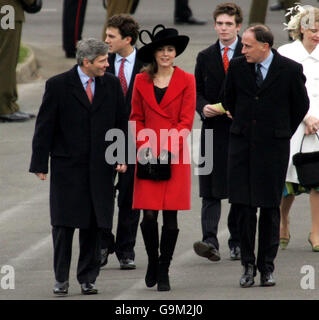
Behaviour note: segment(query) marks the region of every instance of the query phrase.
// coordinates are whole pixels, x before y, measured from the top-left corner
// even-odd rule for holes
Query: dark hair
[[[120,14],[116,15],[113,15],[107,22],[107,26],[105,27],[110,27],[117,28],[122,38],[129,37],[131,37],[131,45],[135,45],[136,42],[138,38],[139,32],[139,25],[130,15],[124,14]]]
[[[156,61],[155,58],[154,58],[152,62],[141,68],[140,72],[146,72],[152,80],[154,79],[155,75],[158,71],[158,66]]]
[[[258,42],[267,43],[268,43],[270,48],[273,46],[274,38],[273,34],[272,34],[271,30],[268,26],[261,24],[253,24],[249,26],[248,26],[245,32],[248,31],[252,31],[250,32],[254,33],[255,37]]]
[[[226,14],[230,16],[235,16],[235,21],[237,26],[243,22],[243,15],[242,10],[237,4],[229,2],[226,3],[222,3],[218,5],[213,13],[213,16],[216,23],[216,21],[217,17],[222,14]]]

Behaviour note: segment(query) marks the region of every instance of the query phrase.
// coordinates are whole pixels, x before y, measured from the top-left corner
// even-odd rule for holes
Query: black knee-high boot
[[[148,265],[146,274],[145,278],[145,282],[147,287],[153,287],[157,283],[157,279],[159,255],[158,251],[159,247],[158,225],[156,221],[147,223],[143,222],[140,224],[143,237],[148,257]]]
[[[157,291],[170,291],[169,274],[168,276],[170,263],[172,259],[176,244],[179,231],[179,229],[172,229],[172,230],[162,227],[162,232],[160,246],[159,268],[158,271],[158,282]]]

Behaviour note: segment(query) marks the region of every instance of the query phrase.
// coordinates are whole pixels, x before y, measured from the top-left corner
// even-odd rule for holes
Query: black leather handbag
[[[298,179],[301,185],[307,188],[319,187],[319,151],[302,153],[302,148],[305,136],[304,134],[301,144],[300,151],[293,156],[293,163],[296,168]],[[317,132],[316,134],[319,141],[319,138]]]
[[[137,160],[137,164],[136,173],[138,178],[141,179],[152,180],[156,181],[169,180],[171,177],[171,156],[169,152],[163,156],[162,154],[157,158],[155,159],[150,148],[147,148],[143,153],[143,163]]]
[[[43,3],[42,0],[35,0],[33,4],[30,6],[28,5],[22,0],[21,3],[23,10],[27,12],[28,13],[33,14],[39,12],[42,8]]]

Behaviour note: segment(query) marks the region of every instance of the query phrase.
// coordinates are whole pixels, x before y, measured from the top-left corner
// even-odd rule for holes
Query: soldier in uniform
[[[19,54],[22,29],[22,25],[25,20],[24,11],[20,0],[0,0],[0,9],[7,5],[12,7],[14,11],[14,29],[5,29],[0,26],[0,72],[1,76],[0,81],[0,122],[19,122],[31,119],[34,115],[21,112],[18,104],[17,103],[18,98],[16,80],[16,70]],[[35,0],[23,0],[24,4],[31,6]],[[7,14],[9,14],[10,10],[6,13],[0,13],[0,20]]]
[[[103,30],[102,35],[102,40],[104,41],[106,37],[106,33],[107,23],[108,19],[114,15],[124,13],[131,13],[132,5],[133,7],[134,0],[108,0],[106,1],[107,5],[107,12],[106,19]]]

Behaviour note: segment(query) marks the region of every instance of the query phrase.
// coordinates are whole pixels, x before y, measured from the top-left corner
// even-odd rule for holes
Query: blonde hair
[[[313,28],[315,23],[319,21],[319,9],[308,5],[303,7],[299,5],[297,6],[289,9],[288,15],[292,16],[291,17],[290,20],[286,26],[286,28],[289,32],[291,36],[294,40],[303,40],[303,33],[301,32],[301,28],[308,29]]]

